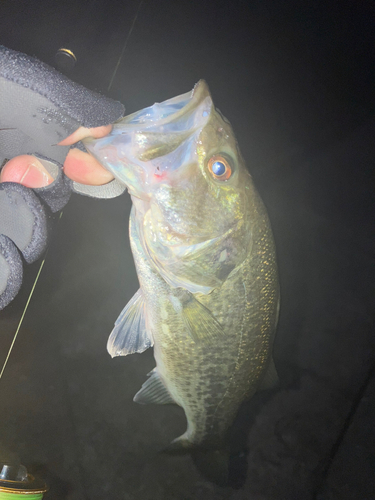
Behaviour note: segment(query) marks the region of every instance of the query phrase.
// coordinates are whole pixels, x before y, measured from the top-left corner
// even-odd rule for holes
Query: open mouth
[[[126,185],[131,195],[149,202],[149,196],[143,192],[148,190],[147,186],[165,179],[166,175],[187,163],[194,145],[194,135],[204,127],[210,115],[213,105],[207,84],[202,79],[192,91],[136,112],[118,121],[109,135],[101,139],[84,142],[86,147],[121,183]]]
[[[167,100],[161,103],[156,103],[149,107],[134,113],[120,120],[121,125],[128,125],[137,128],[141,125],[141,129],[151,129],[156,126],[158,127],[165,126],[172,123],[176,123],[180,121],[184,122],[184,115],[189,114],[206,98],[210,96],[208,86],[204,80],[200,80],[195,86],[193,90],[181,95]]]

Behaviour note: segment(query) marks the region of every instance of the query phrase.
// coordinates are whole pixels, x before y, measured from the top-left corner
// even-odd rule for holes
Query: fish
[[[83,142],[87,150],[127,188],[132,200],[129,230],[131,246],[140,287],[121,313],[109,338],[107,348],[112,357],[142,352],[153,346],[156,366],[134,398],[135,403],[176,404],[183,408],[187,421],[187,431],[168,446],[171,451],[205,450],[214,452],[225,448],[226,436],[242,402],[250,398],[260,389],[270,387],[277,379],[272,350],[279,310],[279,286],[274,239],[266,209],[256,189],[242,157],[231,125],[215,107],[207,83],[201,79],[192,91],[141,110],[118,121],[109,135],[100,139],[87,139]]]

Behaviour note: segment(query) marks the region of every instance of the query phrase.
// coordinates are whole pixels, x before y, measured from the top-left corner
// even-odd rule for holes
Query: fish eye
[[[227,159],[220,155],[213,155],[208,162],[208,168],[213,177],[218,180],[225,181],[229,179],[232,173],[232,169]]]

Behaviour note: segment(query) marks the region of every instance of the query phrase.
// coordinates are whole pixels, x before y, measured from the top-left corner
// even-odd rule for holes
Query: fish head
[[[184,286],[190,290],[208,293],[224,279],[244,258],[251,239],[248,213],[249,195],[248,191],[252,185],[251,178],[244,165],[231,125],[214,106],[207,84],[202,79],[190,92],[134,113],[116,123],[110,135],[102,139],[85,141],[86,148],[121,182],[126,185],[133,200],[140,223],[143,242],[150,257],[166,279],[174,286]]]

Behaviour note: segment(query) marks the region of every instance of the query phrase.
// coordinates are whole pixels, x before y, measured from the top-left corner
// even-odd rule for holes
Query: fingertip
[[[89,154],[74,148],[69,151],[64,163],[64,173],[72,180],[82,184],[99,186],[106,184],[114,178],[112,174],[105,169],[94,157]]]
[[[44,187],[50,184],[55,180],[53,178],[38,159],[30,155],[21,155],[8,161],[3,168],[0,174],[0,182],[16,182],[30,188],[39,188]]]
[[[107,125],[103,126],[97,127],[92,128],[80,127],[74,132],[66,138],[57,144],[61,146],[71,145],[75,144],[85,138],[90,137],[97,139],[105,136],[109,134],[112,129],[112,125]]]

